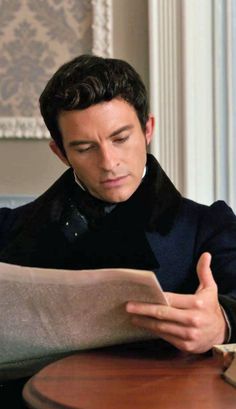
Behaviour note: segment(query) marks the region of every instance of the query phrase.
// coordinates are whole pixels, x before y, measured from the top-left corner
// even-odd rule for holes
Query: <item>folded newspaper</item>
[[[125,306],[128,301],[138,301],[167,304],[165,296],[154,273],[150,271],[114,268],[91,270],[69,270],[34,268],[8,264],[0,262],[0,380],[12,379],[33,374],[44,365],[69,353],[84,349],[88,349],[142,340],[150,339],[155,336],[148,331],[133,327],[129,314],[125,310]]]

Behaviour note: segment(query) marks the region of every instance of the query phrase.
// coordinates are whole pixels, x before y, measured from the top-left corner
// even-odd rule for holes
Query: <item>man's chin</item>
[[[117,193],[106,195],[103,196],[102,200],[103,200],[110,203],[116,204],[121,203],[126,201],[132,196],[133,192],[124,192],[118,193],[117,191]]]
[[[101,200],[112,204],[116,204],[124,202],[128,200],[133,194],[136,190],[138,188],[134,185],[132,189],[129,185],[129,187],[123,187],[108,189],[99,190],[95,191],[89,190],[90,194],[97,198]]]

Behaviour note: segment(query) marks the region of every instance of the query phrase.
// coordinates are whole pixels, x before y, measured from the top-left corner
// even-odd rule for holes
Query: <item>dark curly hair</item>
[[[92,105],[105,101],[109,101],[115,98],[122,98],[134,107],[143,130],[145,131],[149,110],[147,93],[141,78],[131,65],[122,60],[110,58],[104,58],[92,55],[81,55],[66,63],[61,66],[52,77],[47,84],[39,99],[41,113],[48,130],[60,149],[65,154],[62,137],[58,123],[58,117],[61,111],[80,110],[90,107]]]

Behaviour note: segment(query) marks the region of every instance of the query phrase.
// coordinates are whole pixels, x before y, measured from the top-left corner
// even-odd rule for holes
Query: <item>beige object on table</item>
[[[215,345],[213,348],[213,354],[219,359],[224,370],[222,374],[222,376],[225,380],[231,384],[236,387],[236,343],[231,343],[233,344],[229,344]]]

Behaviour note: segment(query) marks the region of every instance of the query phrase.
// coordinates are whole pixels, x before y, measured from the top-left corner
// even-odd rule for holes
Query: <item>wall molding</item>
[[[50,139],[50,135],[44,123],[42,118],[38,117],[39,118],[33,117],[3,117],[5,118],[0,117],[0,138],[7,139],[33,139],[31,138],[38,139]]]
[[[213,49],[212,45],[213,31],[213,21],[212,0],[158,0],[149,0],[150,44],[150,74],[151,108],[154,112],[157,122],[157,137],[151,148],[152,152],[157,156],[168,175],[174,183],[186,197],[207,204],[211,203],[214,199],[214,147],[213,124]]]
[[[149,22],[150,88],[150,102],[151,110],[154,114],[156,119],[156,125],[155,136],[151,144],[151,151],[160,161],[167,174],[179,189],[183,191],[183,171],[182,146],[183,141],[182,102],[182,48],[181,27],[182,23],[181,12],[181,2],[178,0],[149,0]]]
[[[93,22],[92,26],[93,36],[93,46],[92,50],[93,54],[98,55],[104,57],[112,57],[113,53],[113,49],[112,26],[113,26],[112,19],[112,0],[92,0],[93,12]]]
[[[212,0],[183,0],[182,4],[183,8],[183,50],[184,94],[183,105],[184,103],[184,174],[184,194],[188,197],[202,203],[209,204],[213,202],[214,198],[214,169],[213,114],[213,51],[212,47],[213,29],[213,23]]]
[[[235,41],[236,39],[236,28],[234,24],[236,13],[236,0],[230,0],[226,2],[221,0],[213,0],[213,9],[214,23],[213,40],[214,62],[213,67],[214,79],[213,83],[214,91],[214,115],[213,119],[214,133],[215,163],[215,199],[223,199],[236,210],[236,167],[235,163],[236,151],[235,133],[236,127],[236,122],[235,118],[236,114],[236,92],[235,75],[236,51]]]

